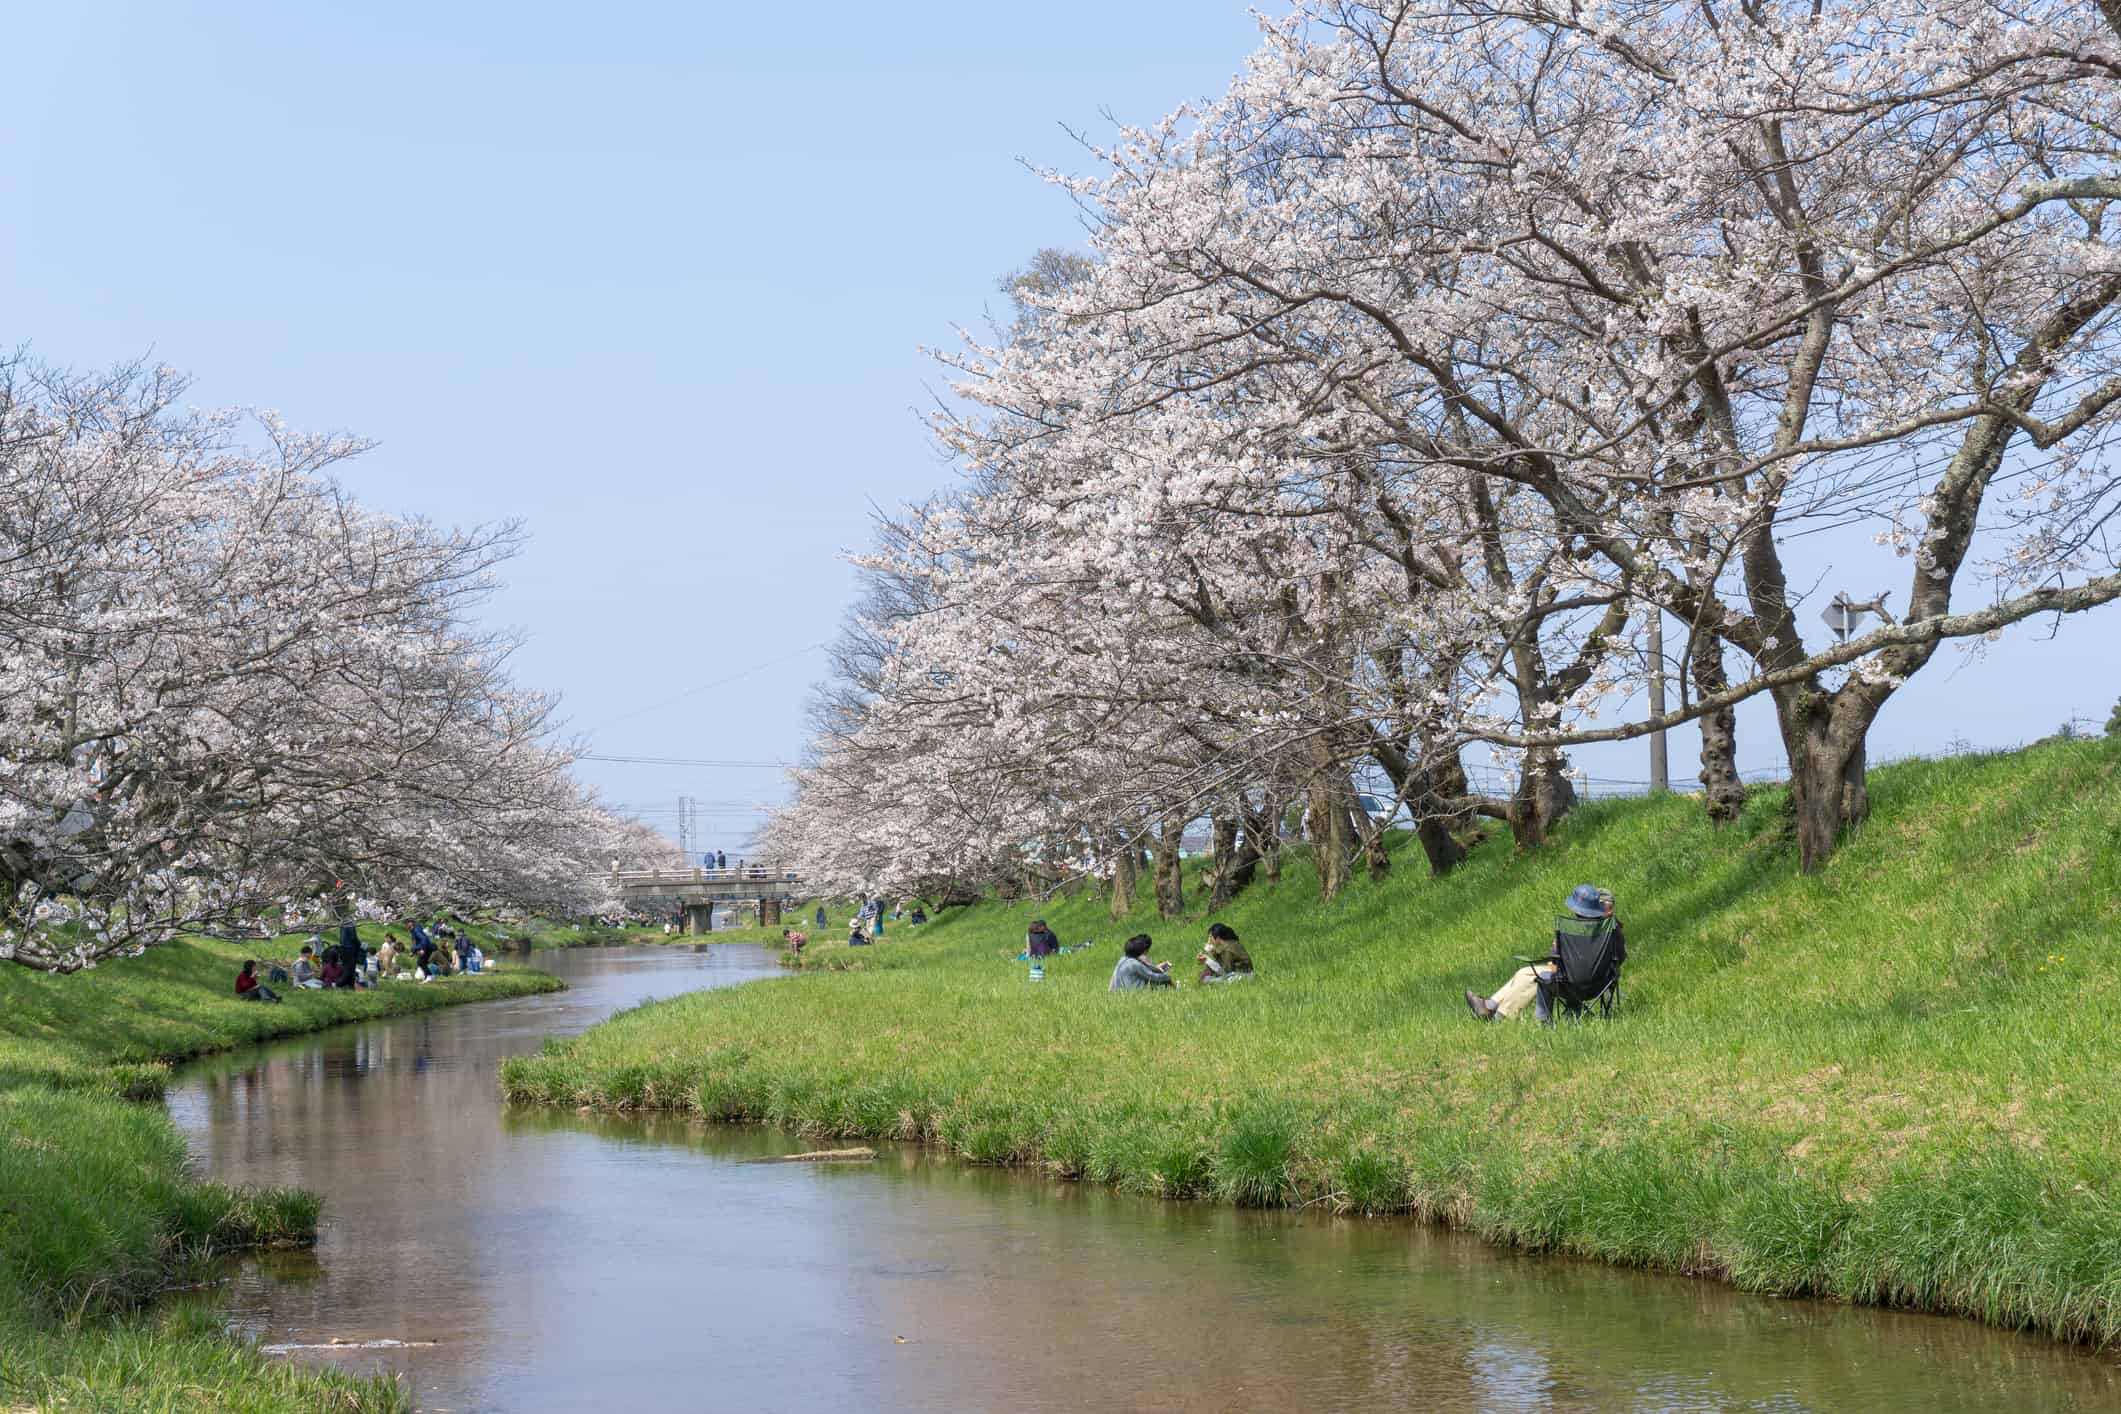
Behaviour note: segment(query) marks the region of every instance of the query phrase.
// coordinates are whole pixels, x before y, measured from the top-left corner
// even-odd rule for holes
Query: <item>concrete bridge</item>
[[[712,908],[717,904],[756,904],[762,926],[779,923],[783,896],[802,897],[803,884],[798,874],[751,865],[738,868],[665,871],[612,871],[622,900],[631,908],[668,913],[682,908],[686,935],[711,932]]]

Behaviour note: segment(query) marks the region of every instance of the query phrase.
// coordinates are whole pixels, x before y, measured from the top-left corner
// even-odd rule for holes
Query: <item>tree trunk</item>
[[[1263,796],[1261,807],[1256,813],[1247,808],[1244,829],[1254,855],[1261,865],[1268,884],[1278,884],[1281,879],[1283,814],[1287,807],[1285,799],[1270,791]]]
[[[1166,919],[1175,919],[1183,914],[1182,873],[1179,850],[1185,818],[1182,814],[1172,813],[1163,816],[1154,848],[1154,892],[1160,916]]]
[[[1465,811],[1452,809],[1447,802],[1464,798],[1469,793],[1469,784],[1461,761],[1455,755],[1448,761],[1433,765],[1425,763],[1419,770],[1419,789],[1409,792],[1417,838],[1428,861],[1432,877],[1443,877],[1464,859],[1466,852],[1454,831],[1470,823]]]
[[[1454,752],[1448,758],[1433,760],[1426,754],[1413,755],[1388,741],[1378,740],[1373,756],[1405,801],[1414,820],[1415,833],[1428,861],[1432,877],[1443,877],[1463,859],[1465,852],[1454,832],[1472,826],[1471,813],[1460,804],[1469,793],[1469,784],[1461,761]]]
[[[1390,874],[1390,858],[1384,842],[1385,825],[1371,821],[1363,811],[1358,798],[1350,812],[1350,825],[1356,829],[1367,876],[1372,883],[1383,882]]]
[[[1567,762],[1562,754],[1550,748],[1534,748],[1527,751],[1522,775],[1511,803],[1509,822],[1517,848],[1521,850],[1538,848],[1544,845],[1552,828],[1563,818],[1576,801],[1575,791],[1566,774]]]
[[[1699,777],[1703,785],[1705,810],[1713,826],[1721,827],[1737,820],[1746,795],[1735,764],[1735,710],[1728,707],[1704,714],[1698,721],[1701,740]],[[1706,698],[1727,689],[1728,681],[1724,668],[1722,641],[1711,633],[1696,633],[1689,665],[1697,698]]]
[[[1260,817],[1252,811],[1241,795],[1228,810],[1212,818],[1211,892],[1206,911],[1213,912],[1220,909],[1251,885],[1262,858],[1260,839]]]
[[[1238,831],[1238,820],[1232,815],[1218,810],[1211,818],[1210,860],[1206,881],[1209,891],[1206,909],[1212,913],[1226,906],[1234,893],[1232,877],[1236,862]]]
[[[1790,807],[1795,823],[1801,870],[1810,874],[1821,869],[1838,845],[1842,831],[1867,819],[1869,808],[1866,782],[1867,730],[1875,714],[1868,703],[1839,694],[1830,696],[1810,684],[1775,693],[1778,718],[1791,768]]]
[[[1110,916],[1116,920],[1130,912],[1134,906],[1139,868],[1139,847],[1130,839],[1121,841],[1114,853],[1111,874]]]
[[[1322,901],[1331,901],[1343,890],[1350,878],[1349,861],[1351,847],[1344,777],[1339,777],[1337,768],[1328,766],[1313,776],[1308,792],[1307,829],[1312,847]]]
[[[1253,820],[1241,796],[1236,803],[1236,820],[1240,831],[1233,859],[1229,869],[1229,891],[1232,898],[1252,885],[1262,856],[1259,836]]]

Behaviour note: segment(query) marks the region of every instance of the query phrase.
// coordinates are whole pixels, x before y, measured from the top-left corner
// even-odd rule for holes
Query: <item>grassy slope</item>
[[[342,1022],[548,989],[558,982],[527,969],[356,993],[283,990],[290,1000],[278,1005],[238,1002],[231,988],[241,958],[291,956],[302,939],[297,935],[271,944],[178,943],[71,977],[51,977],[0,963],[0,1407],[19,1401],[54,1407],[188,1409],[398,1408],[403,1395],[386,1385],[289,1367],[224,1340],[210,1312],[138,1309],[202,1258],[239,1246],[313,1240],[318,1205],[312,1196],[289,1190],[247,1191],[193,1181],[183,1142],[160,1107],[138,1102],[159,1097],[170,1060]]]
[[[1595,804],[1570,817],[1551,848],[1523,859],[1492,841],[1447,881],[1431,882],[1409,843],[1390,878],[1321,908],[1307,863],[1293,861],[1280,888],[1256,887],[1222,915],[1242,933],[1261,975],[1240,987],[1112,996],[1104,988],[1121,936],[1146,929],[1184,978],[1201,924],[1162,925],[1142,912],[1115,925],[1093,899],[965,910],[868,951],[860,970],[676,999],[642,1008],[503,1071],[511,1099],[670,1107],[839,1135],[923,1136],[976,1161],[1043,1163],[1058,1172],[1166,1194],[1419,1212],[1514,1244],[1725,1278],[1749,1288],[1945,1310],[2102,1342],[2121,1335],[2121,1070],[2110,1027],[2120,993],[2108,940],[2121,916],[2121,745],[2090,743],[1876,771],[1873,819],[1818,877],[1798,877],[1781,831],[1780,792],[1759,795],[1740,824],[1718,835],[1688,799]],[[1459,994],[1500,984],[1517,954],[1542,952],[1559,900],[1585,879],[1615,890],[1631,941],[1626,1017],[1615,1025],[1478,1024]],[[1012,959],[1035,910],[1069,943],[1095,936],[1099,947],[1055,961],[1038,987]]]

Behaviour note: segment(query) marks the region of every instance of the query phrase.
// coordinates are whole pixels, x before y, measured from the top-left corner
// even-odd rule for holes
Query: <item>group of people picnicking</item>
[[[1617,999],[1619,970],[1626,957],[1625,940],[1611,891],[1585,883],[1572,891],[1555,926],[1553,942],[1545,958],[1527,959],[1495,993],[1486,996],[1468,989],[1464,997],[1474,1016],[1485,1021],[1510,1019],[1530,1011],[1544,1023],[1560,1010],[1576,1011],[1597,1002],[1609,1010]],[[1198,985],[1226,985],[1255,977],[1254,962],[1235,929],[1221,922],[1210,924],[1196,960],[1200,965]],[[1178,986],[1170,962],[1150,962],[1153,938],[1143,932],[1126,939],[1108,982],[1109,992],[1131,991]],[[1046,960],[1080,949],[1065,948],[1043,918],[1030,923],[1021,959],[1030,961],[1032,981],[1043,979]],[[851,922],[848,946],[865,946],[884,937],[885,904],[881,898],[865,901]],[[782,938],[790,953],[800,956],[809,939],[801,930],[783,929]],[[915,903],[909,920],[916,925],[926,921],[925,912]],[[823,906],[815,913],[819,929],[826,925]]]
[[[1564,1010],[1575,1012],[1597,1003],[1609,1011],[1618,994],[1620,968],[1626,957],[1625,938],[1610,891],[1585,883],[1570,893],[1546,958],[1528,959],[1491,997],[1469,990],[1464,997],[1473,1014],[1483,1021],[1506,1020],[1530,1012],[1545,1023]],[[1254,977],[1254,966],[1237,933],[1224,923],[1211,924],[1199,954],[1201,986],[1233,983]],[[1149,934],[1136,934],[1125,942],[1107,988],[1114,992],[1178,986],[1170,963],[1148,960],[1153,943]],[[1043,920],[1036,920],[1027,934],[1027,955],[1033,960],[1034,976],[1042,976],[1042,960],[1063,950]]]
[[[407,937],[402,944],[395,932],[386,932],[382,947],[371,953],[365,946],[354,923],[341,924],[337,941],[325,946],[321,934],[311,934],[289,968],[275,964],[265,980],[257,976],[258,959],[245,960],[236,980],[235,991],[238,999],[276,1003],[284,999],[268,983],[273,982],[304,990],[364,989],[389,980],[424,982],[455,974],[479,973],[487,967],[486,955],[474,940],[445,924],[430,931],[424,924],[408,920],[404,925]]]
[[[1254,965],[1237,932],[1225,923],[1209,924],[1206,938],[1195,959],[1201,966],[1198,985],[1217,985],[1249,980],[1254,976]],[[1107,988],[1114,992],[1178,986],[1169,962],[1151,963],[1147,956],[1154,944],[1149,934],[1135,934],[1122,945],[1122,956],[1117,960]],[[1033,935],[1043,932],[1048,940],[1051,934],[1040,920],[1033,925]]]

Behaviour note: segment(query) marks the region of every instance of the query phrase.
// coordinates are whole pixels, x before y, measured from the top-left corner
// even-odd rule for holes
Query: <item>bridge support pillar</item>
[[[781,912],[780,899],[776,896],[762,897],[759,904],[761,926],[774,926],[781,922]]]
[[[685,919],[684,930],[687,935],[705,935],[711,931],[712,904],[687,904],[684,908]]]

